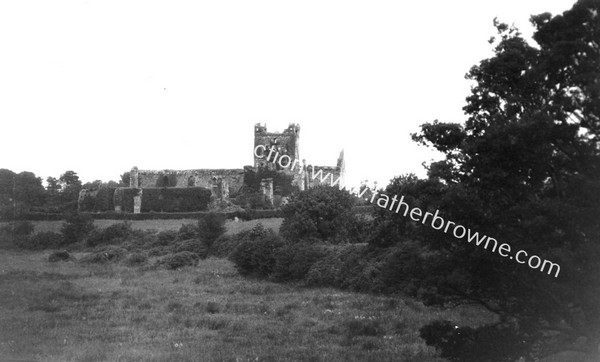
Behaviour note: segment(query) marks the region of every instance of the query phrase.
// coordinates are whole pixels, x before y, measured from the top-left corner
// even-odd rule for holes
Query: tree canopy
[[[440,209],[448,219],[476,229],[561,265],[561,276],[556,279],[482,250],[426,227],[407,229],[402,222],[387,222],[398,216],[382,212],[377,219],[381,235],[387,234],[387,243],[417,238],[430,248],[442,251],[443,259],[433,261],[440,272],[427,281],[443,296],[442,301],[461,299],[475,301],[498,313],[503,324],[516,321],[518,333],[529,336],[549,350],[556,341],[540,337],[550,331],[559,331],[563,344],[585,341],[588,348],[597,348],[600,341],[600,224],[597,220],[600,210],[600,2],[596,0],[580,0],[569,10],[555,17],[548,13],[532,16],[535,45],[530,45],[515,28],[494,20],[497,33],[490,41],[494,49],[494,55],[471,68],[466,77],[474,82],[463,109],[468,118],[464,124],[434,121],[423,124],[419,132],[412,135],[415,141],[433,147],[445,154],[445,159],[429,165],[428,180],[395,179],[386,191],[408,195],[416,206],[431,210]]]

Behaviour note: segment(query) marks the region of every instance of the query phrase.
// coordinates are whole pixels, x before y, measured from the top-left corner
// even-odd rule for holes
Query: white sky
[[[470,87],[464,76],[471,66],[492,53],[487,41],[495,31],[491,21],[496,15],[504,22],[515,23],[524,35],[530,35],[529,15],[548,11],[554,14],[570,9],[575,0],[508,0],[491,2],[478,0],[384,1],[121,1],[36,1],[17,0],[0,2],[0,166],[17,172],[31,171],[44,178],[74,169],[83,181],[115,179],[135,165],[142,169],[238,168],[252,164],[253,126],[256,122],[266,123],[270,131],[281,131],[291,122],[301,123],[300,154],[311,164],[334,165],[340,149],[345,149],[348,182],[352,186],[365,179],[385,185],[394,175],[411,172],[426,175],[421,163],[441,156],[411,141],[410,134],[426,121],[464,121],[462,108]]]

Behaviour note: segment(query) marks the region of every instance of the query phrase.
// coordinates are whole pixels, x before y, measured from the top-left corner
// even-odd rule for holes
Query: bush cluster
[[[287,243],[276,251],[275,258],[275,266],[273,276],[274,279],[281,281],[301,280],[306,276],[313,265],[327,255],[327,251],[324,246],[306,242],[298,243]]]
[[[261,224],[258,224],[253,230],[246,234],[248,239],[240,242],[229,255],[229,259],[234,263],[239,273],[243,275],[250,275],[267,277],[273,273],[276,263],[276,257],[277,249],[283,246],[283,241],[270,229],[265,231]]]
[[[85,263],[102,263],[115,262],[124,259],[128,252],[127,250],[121,247],[111,245],[93,253],[83,256],[80,260],[80,262]]]
[[[216,239],[225,233],[225,216],[214,213],[209,213],[203,217],[198,220],[197,229],[198,235],[201,240],[205,243],[207,247],[210,247]]]
[[[55,251],[49,255],[48,260],[50,262],[66,261],[76,259],[67,251]]]
[[[189,239],[187,240],[179,241],[174,244],[171,250],[175,253],[184,252],[184,251],[191,252],[197,254],[199,258],[204,259],[208,256],[208,249],[207,245],[203,242],[197,239]]]
[[[358,217],[352,209],[356,202],[355,197],[345,190],[341,190],[336,187],[326,186],[319,186],[299,193],[293,194],[288,204],[281,207],[284,219],[280,229],[282,236],[293,241],[315,238],[325,241],[337,243],[342,242],[360,242],[362,233],[366,230],[365,224],[368,224],[368,219]]]
[[[123,242],[127,237],[131,235],[132,231],[130,222],[123,222],[111,225],[101,230],[95,229],[91,231],[86,241],[86,244],[91,247],[98,246],[96,245],[115,243]]]
[[[135,266],[145,264],[148,260],[147,256],[143,253],[138,252],[134,252],[129,255],[125,261],[125,263],[129,266]]]
[[[178,236],[177,236],[180,240],[184,240],[188,239],[197,238],[199,237],[199,233],[198,226],[193,224],[182,224],[179,230],[178,231]]]
[[[441,352],[441,357],[447,358],[451,361],[470,362],[488,361],[493,362],[509,362],[517,360],[526,353],[527,346],[532,337],[521,333],[513,326],[501,324],[486,326],[475,329],[468,327],[459,327],[448,321],[434,321],[420,329],[420,335],[428,345],[436,346]]]
[[[63,224],[61,231],[63,235],[65,245],[66,244],[72,244],[82,240],[92,231],[95,229],[94,220],[88,215],[76,213],[70,215]]]

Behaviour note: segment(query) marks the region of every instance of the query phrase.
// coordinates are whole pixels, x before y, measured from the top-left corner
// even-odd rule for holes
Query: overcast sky
[[[345,149],[348,182],[351,186],[365,179],[385,184],[395,175],[412,172],[424,177],[423,163],[441,156],[411,141],[410,136],[422,123],[434,120],[463,122],[462,106],[471,86],[464,76],[471,66],[492,54],[487,40],[494,34],[493,17],[517,25],[524,35],[531,36],[530,15],[548,11],[556,14],[571,8],[573,0],[515,0],[493,1],[470,0],[390,1],[108,1],[17,1],[0,2],[0,168],[33,172],[45,179],[74,169],[84,181],[117,179],[134,165],[142,169],[238,168],[252,164],[253,124],[266,123],[269,131],[281,131],[291,122],[301,124],[300,155],[310,163],[333,166],[341,149]]]

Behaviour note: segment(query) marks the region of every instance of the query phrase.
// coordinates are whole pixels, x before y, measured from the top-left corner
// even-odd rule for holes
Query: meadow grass
[[[493,316],[475,307],[461,307],[443,310],[424,306],[419,302],[405,297],[378,296],[340,291],[332,288],[306,288],[299,285],[275,283],[241,277],[228,260],[211,258],[199,261],[198,266],[172,270],[150,267],[129,267],[122,264],[86,264],[74,261],[51,263],[46,260],[51,251],[25,252],[1,250],[0,259],[0,360],[55,361],[443,361],[432,348],[425,345],[417,332],[421,326],[435,319],[447,319],[466,326],[476,326],[492,322]],[[85,253],[76,253],[75,258],[80,259]]]
[[[144,230],[154,230],[158,231],[173,230],[177,231],[184,224],[197,224],[197,219],[156,219],[152,220],[133,220],[129,221],[133,229]],[[267,228],[271,228],[277,233],[284,218],[269,218],[267,219],[258,219],[246,221],[241,221],[227,220],[225,224],[226,230],[226,234],[234,234],[245,230],[252,229],[256,224],[261,223]],[[34,232],[60,232],[64,221],[34,221]],[[100,229],[105,228],[111,225],[123,222],[122,220],[108,220],[100,219],[94,221],[94,225]],[[0,222],[0,227],[6,224],[6,222]]]

